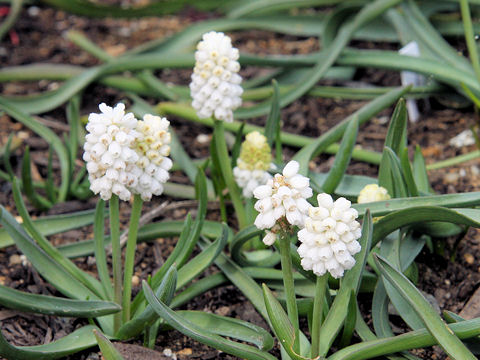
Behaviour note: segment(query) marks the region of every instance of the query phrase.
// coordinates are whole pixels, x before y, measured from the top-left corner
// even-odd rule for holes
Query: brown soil
[[[26,7],[13,29],[20,39],[17,45],[8,35],[0,45],[0,64],[9,66],[42,62],[90,66],[98,64],[98,60],[75,46],[63,36],[66,30],[80,30],[111,55],[118,55],[146,41],[168,36],[195,22],[212,16],[189,9],[177,15],[160,18],[146,18],[135,20],[89,19],[44,7]],[[449,239],[444,254],[431,254],[426,248],[418,258],[420,280],[418,286],[425,292],[434,296],[441,309],[459,312],[477,288],[480,280],[480,232],[472,228],[460,243],[454,261],[450,261],[454,239]],[[416,124],[409,124],[410,151],[420,144],[428,164],[433,162],[471,151],[472,147],[459,150],[448,145],[449,139],[475,123],[477,119],[471,108],[461,110],[444,107],[444,102],[433,99],[429,103],[420,101],[422,119]],[[316,137],[321,134],[367,102],[351,101],[303,97],[281,111],[285,131]],[[56,340],[86,323],[80,320],[24,314],[3,309],[0,313],[3,335],[15,345],[35,345]],[[234,286],[224,286],[211,291],[193,300],[185,307],[241,318],[267,328],[266,324],[242,294]],[[306,53],[317,50],[316,39],[282,36],[263,31],[246,31],[234,34],[234,40],[241,50],[254,53]],[[0,283],[14,288],[40,294],[59,294],[27,264],[22,264],[14,247],[0,250]],[[28,144],[32,153],[34,177],[45,177],[48,144],[19,123],[4,114],[0,118],[0,139],[2,146],[11,132],[20,133],[23,141],[18,150],[13,153],[12,163],[18,175],[24,148]],[[175,331],[160,334],[155,347],[157,356],[145,354],[142,358],[168,358],[160,354],[166,349],[171,349],[178,359],[235,359],[230,356],[191,340]],[[432,186],[439,194],[480,190],[477,161],[429,173]],[[176,239],[158,239],[152,243],[139,245],[136,261],[135,274],[142,280],[155,271],[172,250]],[[208,155],[209,144],[201,141],[198,135],[211,133],[211,129],[171,117],[172,125],[183,143],[191,156],[197,158]],[[381,151],[388,124],[384,121],[390,116],[392,108],[383,112],[361,128],[357,142],[365,149]],[[122,93],[93,84],[83,96],[82,114],[94,111],[99,102],[115,103],[125,99]],[[0,86],[3,95],[28,94],[58,87],[56,82],[41,81],[34,83],[7,83]],[[366,69],[357,71],[355,80],[386,86],[398,85],[400,80],[396,73]],[[71,212],[94,207],[96,198],[88,201],[69,201],[50,210],[49,214]],[[87,228],[52,237],[53,244],[70,242],[91,236],[92,228]],[[178,71],[165,70],[157,75],[163,80],[187,85],[190,72],[186,70]],[[64,109],[60,108],[41,117],[54,122],[53,130],[60,134],[67,124]],[[347,173],[377,176],[377,166],[353,161]],[[0,201],[10,211],[15,213],[10,184],[1,182]],[[179,208],[163,214],[154,220],[183,219],[191,208]],[[314,166],[318,171],[327,171],[332,163],[332,157],[323,155],[315,159]],[[437,349],[416,352],[424,359],[443,359],[444,355]],[[70,357],[68,359],[99,359],[99,355],[94,348]],[[79,266],[94,273],[95,267],[91,257],[75,260]],[[165,202],[165,196],[146,204],[145,211]],[[129,207],[122,203],[122,223],[128,222]],[[242,70],[245,77],[255,76],[259,69],[247,68]],[[120,349],[130,357],[135,350],[124,344]],[[181,173],[173,175],[175,182],[187,182]],[[284,152],[287,160],[295,151],[288,148]],[[217,211],[211,211],[208,218],[218,219]],[[250,120],[263,125],[265,118]],[[33,216],[44,215],[31,208]],[[369,47],[369,44],[354,43],[360,47]],[[219,270],[213,267],[207,271],[211,273]],[[278,356],[278,347],[273,354]]]

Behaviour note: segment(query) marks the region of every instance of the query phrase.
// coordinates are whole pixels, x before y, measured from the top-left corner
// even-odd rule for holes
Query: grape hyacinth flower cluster
[[[258,186],[267,184],[265,183],[273,177],[266,171],[272,167],[272,159],[270,146],[268,145],[266,137],[256,131],[246,134],[246,138],[241,147],[240,154],[237,160],[237,165],[233,170],[233,174],[238,185],[242,190],[243,196],[250,198],[253,196],[253,192]]]
[[[202,39],[197,46],[197,50],[195,56],[196,61],[190,84],[191,95],[193,99],[192,106],[200,118],[207,118],[213,115],[216,119],[231,122],[233,121],[233,111],[241,105],[241,96],[244,90],[240,86],[242,79],[238,73],[240,66],[238,61],[239,55],[238,49],[232,47],[231,39],[223,33],[212,31],[204,34]]]
[[[146,114],[143,118],[143,120],[138,122],[137,129],[140,135],[137,141],[137,149],[141,156],[137,163],[138,167],[141,171],[138,175],[138,183],[133,192],[140,194],[144,201],[149,201],[153,195],[160,195],[163,191],[163,184],[168,180],[169,176],[168,170],[174,165],[169,157],[170,151],[171,134],[168,131],[170,122],[165,118]]]
[[[101,113],[91,113],[86,127],[87,131],[83,158],[87,164],[87,170],[89,174],[90,188],[95,194],[99,194],[103,200],[109,200],[114,193],[122,200],[129,201],[132,194],[140,194],[143,200],[150,200],[152,195],[160,195],[163,191],[163,185],[169,178],[168,170],[172,167],[172,162],[168,157],[170,150],[169,144],[171,139],[168,129],[170,123],[166,119],[151,115],[145,115],[142,121],[138,121],[132,113],[125,113],[125,104],[119,103],[113,108],[103,103],[99,105]]]
[[[99,105],[100,113],[90,113],[86,127],[88,133],[85,139],[83,160],[87,163],[87,170],[89,174],[90,188],[95,194],[99,193],[102,199],[107,200],[111,198],[112,193],[118,195],[121,200],[128,201],[131,195],[131,189],[137,185],[138,179],[134,174],[139,157],[135,150],[136,139],[138,135],[136,130],[137,120],[132,113],[125,114],[125,104],[118,104],[113,108],[103,103]]]
[[[309,208],[309,215],[305,222],[305,227],[298,232],[298,239],[302,243],[298,248],[298,252],[301,258],[301,265],[306,270],[312,270],[318,276],[324,275],[327,271],[335,278],[339,278],[343,276],[345,270],[351,269],[355,263],[353,256],[361,250],[361,246],[357,240],[361,237],[361,229],[360,225],[356,220],[358,213],[355,209],[351,208],[351,202],[341,196],[335,202],[330,195],[323,193],[317,196],[318,206]]]
[[[357,201],[359,203],[367,203],[371,202],[382,201],[390,199],[390,195],[388,193],[387,189],[376,184],[369,184],[364,187],[360,192]]]
[[[292,160],[284,167],[282,174],[276,174],[272,179],[268,180],[266,185],[261,185],[254,190],[254,195],[258,200],[255,205],[255,208],[259,213],[255,221],[256,228],[267,230],[263,242],[267,245],[271,245],[275,242],[277,235],[280,231],[287,232],[294,226],[303,227],[308,214],[308,210],[311,206],[306,199],[310,198],[313,194],[312,190],[309,186],[309,179],[299,174],[299,163]]]

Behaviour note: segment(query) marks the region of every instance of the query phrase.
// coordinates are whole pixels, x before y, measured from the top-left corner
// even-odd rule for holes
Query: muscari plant
[[[54,249],[44,238],[48,225],[41,231],[30,221],[21,201],[18,185],[14,184],[18,210],[22,213],[28,234],[2,209],[2,224],[13,239],[39,272],[66,296],[88,295],[79,302],[66,302],[71,308],[100,305],[109,309],[98,313],[67,309],[58,310],[58,299],[35,297],[5,289],[4,305],[23,310],[97,318],[96,322],[110,339],[126,339],[143,334],[146,344],[152,346],[159,329],[172,327],[201,342],[243,358],[273,358],[267,352],[272,346],[272,339],[265,330],[237,320],[206,314],[172,310],[209,288],[231,281],[242,291],[269,323],[280,343],[283,358],[304,358],[361,359],[387,355],[391,358],[415,358],[404,350],[440,344],[453,359],[474,358],[457,338],[472,338],[479,334],[478,320],[464,321],[454,314],[446,314],[446,320],[455,324],[447,327],[411,283],[416,277],[413,261],[425,242],[434,241],[442,234],[457,234],[463,230],[454,224],[479,227],[477,210],[469,208],[478,204],[478,194],[431,195],[421,152],[417,151],[411,164],[406,151],[406,117],[403,101],[399,102],[392,118],[383,153],[376,161],[380,163],[378,183],[390,194],[391,200],[351,205],[344,197],[354,200],[366,185],[363,196],[371,195],[376,179],[343,175],[351,157],[373,159],[371,155],[354,149],[357,127],[410,90],[395,89],[372,102],[316,140],[281,133],[278,118],[279,108],[311,88],[336,59],[342,64],[340,51],[358,27],[399,2],[377,1],[372,6],[364,8],[332,43],[324,62],[300,79],[303,86],[276,88],[272,102],[238,112],[240,118],[271,112],[265,129],[238,125],[229,114],[239,103],[220,91],[220,85],[239,85],[239,80],[223,79],[208,81],[222,72],[236,73],[238,68],[228,40],[221,34],[210,35],[226,40],[220,49],[200,46],[199,51],[208,50],[207,57],[194,59],[209,71],[203,79],[200,68],[196,73],[208,86],[193,107],[199,114],[182,104],[162,103],[155,110],[179,115],[215,126],[210,171],[221,176],[212,179],[216,196],[221,200],[227,188],[234,207],[240,231],[236,234],[229,228],[204,220],[206,197],[212,195],[210,183],[178,148],[172,154],[192,179],[197,178],[199,214],[195,221],[155,223],[138,230],[138,236],[133,235],[141,207],[140,177],[121,180],[113,174],[90,175],[92,190],[107,198],[112,190],[115,194],[110,209],[114,221],[110,236],[102,240],[101,232],[103,209],[96,208],[96,239]],[[116,195],[128,199],[127,191],[135,193],[127,258],[131,260],[135,242],[162,236],[181,235],[174,252],[133,301],[120,309],[121,273],[115,260],[113,287],[105,270],[103,248],[111,241],[113,257],[118,259],[118,229],[116,225]],[[119,357],[99,332],[93,337],[92,328],[87,326],[68,337],[42,347],[16,348],[2,342],[2,355],[10,358],[59,357],[99,343],[105,356]],[[238,135],[230,160],[224,137],[224,128],[239,131],[264,130],[266,137],[250,135],[244,148],[254,145],[264,155],[275,142],[277,174],[273,177],[266,175],[271,157],[266,156],[258,165],[243,156]],[[84,86],[102,73],[135,66],[134,62],[120,61],[91,71],[76,83],[72,80],[63,92],[55,93],[49,101],[32,101],[26,112],[44,111]],[[308,161],[341,139],[341,145],[332,148],[338,154],[328,175],[308,171]],[[82,276],[66,258],[96,254],[100,282]],[[374,334],[366,325],[356,303],[358,291],[373,292],[372,311]],[[391,301],[413,332],[393,337],[387,309]],[[36,123],[13,102],[1,98],[2,109],[34,129]],[[223,271],[198,281],[173,297],[174,291],[186,285],[212,261]],[[283,167],[280,155],[282,142],[303,146],[291,162]],[[426,72],[437,71],[438,79],[451,84],[466,80],[467,76],[452,78],[431,66]],[[298,326],[298,315],[307,317],[311,336],[310,342]],[[133,97],[136,114],[155,112],[138,98]],[[252,171],[258,166],[255,188],[245,180],[247,175],[234,168]],[[401,30],[402,19],[392,7],[387,14]],[[187,264],[187,259],[196,243],[205,250]],[[401,9],[414,12],[413,20],[422,20],[412,1]],[[147,72],[138,75],[144,84],[158,85]],[[267,246],[275,246],[279,251],[261,245],[245,246],[260,237]],[[167,88],[156,86],[163,96],[179,97]],[[220,251],[228,240],[233,260]],[[288,58],[295,67],[314,63],[308,59],[297,62]],[[254,207],[261,214],[255,218],[250,192],[259,200]],[[224,336],[254,343],[257,348],[229,340]],[[117,172],[124,170],[105,158],[109,167]],[[354,331],[363,342],[350,345]],[[214,50],[227,57],[228,62],[219,56],[208,59]],[[91,288],[90,292],[71,290],[70,286]],[[422,62],[401,58],[414,67]],[[125,274],[132,273],[128,260],[125,265]],[[202,92],[192,86],[193,98]],[[317,197],[316,207],[306,201]],[[253,279],[264,281],[263,290]],[[226,220],[227,209],[223,201],[222,210]],[[129,287],[129,277],[125,275],[125,289]],[[361,235],[357,215],[363,222]],[[83,285],[72,284],[72,276]],[[55,220],[46,218],[39,226]],[[229,95],[239,97],[241,89]],[[296,237],[302,244],[296,249]],[[211,245],[207,239],[218,239]],[[431,44],[437,51],[445,51]],[[281,270],[274,268],[280,262]],[[146,149],[155,142],[145,144]]]

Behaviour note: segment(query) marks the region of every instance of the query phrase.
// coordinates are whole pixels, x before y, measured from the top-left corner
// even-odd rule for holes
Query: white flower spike
[[[357,201],[359,203],[367,203],[371,202],[382,201],[390,199],[390,195],[388,194],[388,190],[376,184],[369,184],[364,187],[360,192]]]
[[[233,122],[233,111],[241,105],[241,96],[244,90],[240,86],[242,79],[238,73],[240,66],[238,62],[239,54],[238,49],[232,47],[231,39],[223,33],[211,31],[203,35],[202,39],[197,46],[197,50],[195,54],[196,63],[194,69],[191,79],[190,87],[192,99],[192,106],[200,118],[207,118],[213,116],[217,119],[229,122]]]
[[[109,200],[114,193],[122,200],[127,201],[131,198],[131,188],[137,186],[138,178],[135,174],[138,157],[135,147],[138,134],[136,130],[137,120],[132,113],[125,114],[125,104],[119,103],[113,108],[103,103],[99,105],[100,113],[90,113],[86,127],[88,132],[84,146],[84,153],[83,158],[87,164],[87,170],[89,174],[90,188],[95,194],[99,193],[102,199]]]
[[[149,201],[153,195],[160,195],[163,191],[163,185],[169,178],[168,170],[172,167],[172,161],[168,156],[170,153],[171,134],[168,130],[170,122],[165,118],[148,114],[144,116],[142,121],[138,121],[137,130],[139,134],[137,141],[137,150],[139,157],[137,164],[138,170],[138,180],[137,185],[133,188],[133,192],[140,195],[144,201]]]
[[[253,192],[258,186],[267,184],[265,183],[273,177],[266,171],[271,168],[273,164],[271,162],[271,150],[268,144],[265,136],[256,131],[246,134],[246,139],[242,144],[240,154],[237,160],[237,165],[233,170],[233,174],[238,185],[242,190],[243,196],[249,198],[253,197]]]
[[[324,275],[327,271],[335,278],[339,278],[343,276],[345,270],[351,269],[355,263],[353,256],[361,250],[361,246],[357,240],[361,237],[361,228],[359,223],[355,220],[358,216],[358,212],[351,207],[351,202],[342,197],[334,201],[330,195],[324,193],[317,195],[318,207],[309,208],[309,215],[305,222],[305,227],[298,232],[298,239],[302,243],[298,248],[298,252],[301,258],[301,265],[306,270],[312,270],[318,276]]]
[[[254,195],[258,200],[255,205],[255,208],[259,213],[255,221],[255,226],[260,229],[269,229],[269,231],[264,239],[264,244],[271,245],[275,240],[271,234],[275,234],[281,231],[287,231],[292,225],[296,226],[303,227],[309,210],[311,206],[306,199],[312,196],[313,192],[309,185],[309,179],[299,174],[298,175],[299,166],[298,162],[291,160],[285,167],[282,174],[277,174],[264,185],[257,187],[254,191]]]

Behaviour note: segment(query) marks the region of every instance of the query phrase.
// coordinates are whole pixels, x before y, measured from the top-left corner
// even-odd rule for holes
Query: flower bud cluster
[[[138,134],[136,130],[137,120],[132,113],[125,114],[125,104],[118,104],[113,108],[103,103],[99,105],[100,113],[90,113],[86,127],[87,133],[85,140],[83,158],[87,164],[87,170],[89,174],[90,188],[95,194],[99,193],[102,199],[107,200],[111,198],[112,193],[118,195],[121,200],[128,200],[131,195],[130,189],[137,185],[138,179],[134,174],[136,163],[139,158],[135,150],[135,145]]]
[[[140,171],[138,174],[138,185],[134,188],[134,192],[140,194],[144,201],[149,201],[153,195],[160,195],[163,191],[163,184],[168,180],[169,176],[168,170],[172,167],[172,161],[168,157],[170,150],[171,135],[168,131],[170,122],[166,119],[148,114],[144,116],[142,121],[138,121],[137,128],[139,135],[137,142],[137,151],[140,155],[137,166]]]
[[[312,196],[313,192],[309,185],[309,179],[299,174],[298,175],[299,163],[292,160],[284,168],[282,174],[277,174],[264,185],[257,187],[254,191],[254,195],[258,200],[255,205],[255,208],[259,213],[255,221],[255,226],[260,229],[270,229],[263,241],[269,246],[276,240],[270,233],[276,234],[279,228],[274,225],[286,224],[303,227],[308,214],[308,210],[311,206],[306,199]]]
[[[388,190],[376,184],[369,184],[364,187],[360,192],[357,201],[359,203],[367,203],[371,202],[382,201],[390,199],[390,195],[388,194]]]
[[[196,62],[192,76],[190,85],[191,95],[193,99],[192,106],[196,111],[199,118],[207,118],[213,115],[216,119],[231,122],[233,121],[233,111],[241,105],[241,96],[244,90],[240,86],[242,79],[238,73],[240,66],[238,61],[239,55],[238,49],[232,47],[231,39],[223,33],[212,31],[204,34],[202,39],[197,46],[195,57]]]
[[[141,195],[144,200],[149,200],[153,194],[158,195],[164,190],[162,185],[168,178],[168,171],[173,163],[166,157],[169,153],[170,135],[168,131],[169,122],[165,119],[147,114],[142,121],[138,121],[132,113],[125,113],[125,104],[119,103],[113,108],[103,103],[99,105],[100,113],[90,113],[86,129],[88,133],[85,139],[83,158],[86,162],[87,170],[89,174],[90,188],[95,194],[100,194],[102,199],[109,200],[113,194],[117,195],[121,200],[128,201],[133,193]]]
[[[330,195],[324,193],[317,195],[318,207],[309,208],[309,215],[305,222],[305,227],[298,232],[298,239],[302,243],[298,248],[298,252],[301,258],[301,265],[306,270],[312,270],[316,275],[320,276],[324,275],[327,271],[335,278],[339,278],[343,276],[345,270],[351,269],[355,263],[353,256],[361,250],[361,246],[357,240],[361,237],[361,229],[360,225],[356,220],[358,213],[355,209],[351,208],[351,202],[342,197],[334,201]]]
[[[246,138],[241,147],[240,154],[237,160],[237,166],[232,170],[237,184],[242,190],[244,196],[250,198],[253,196],[253,192],[258,186],[267,184],[265,183],[273,177],[266,171],[272,167],[271,159],[272,159],[270,146],[268,145],[266,137],[256,131],[246,135]]]

